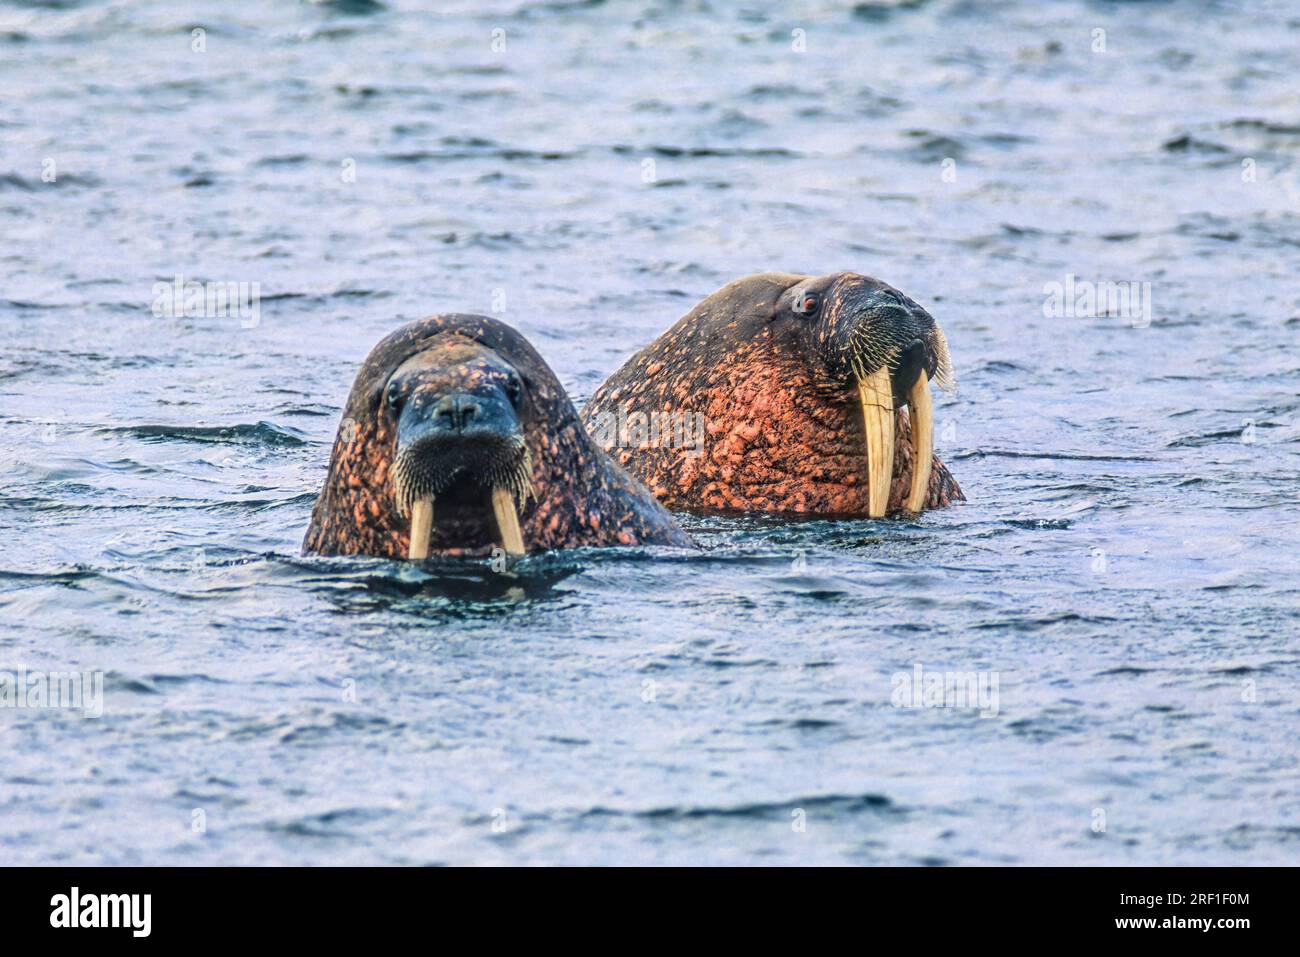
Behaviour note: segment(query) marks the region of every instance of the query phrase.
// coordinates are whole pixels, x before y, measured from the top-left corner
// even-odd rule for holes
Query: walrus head
[[[945,337],[933,317],[920,305],[895,288],[870,277],[852,273],[839,273],[821,277],[800,277],[775,300],[769,321],[780,321],[786,311],[794,324],[802,329],[811,351],[823,360],[831,374],[841,378],[853,375],[855,383],[869,378],[883,368],[890,369],[891,390],[897,406],[906,405],[921,373],[931,382],[948,391],[956,386]]]
[[[531,462],[520,419],[524,386],[522,376],[508,362],[478,343],[450,333],[396,367],[383,388],[383,412],[394,421],[396,440],[391,476],[395,506],[401,515],[410,517],[413,528],[408,557],[427,558],[435,516],[441,537],[464,547],[481,546],[492,532],[487,520],[490,514],[506,552],[523,553],[518,516],[531,494]]]
[[[499,547],[511,555],[557,548],[643,543],[686,545],[690,541],[642,486],[616,466],[589,438],[564,390],[547,365],[517,331],[494,319],[469,315],[441,315],[407,324],[376,344],[357,375],[336,437],[330,469],[304,543],[304,552],[421,559],[431,554],[484,555]]]
[[[821,277],[801,277],[774,301],[770,322],[792,322],[801,327],[810,352],[821,359],[832,378],[853,382],[862,410],[871,497],[868,513],[874,518],[885,515],[895,456],[895,408],[910,407],[915,449],[907,509],[919,512],[926,500],[933,459],[933,416],[928,383],[950,390],[956,386],[945,337],[932,316],[902,292],[874,278],[852,273],[839,273]]]
[[[951,389],[954,379],[945,338],[931,314],[898,290],[866,275],[844,272],[821,276],[770,272],[736,280],[704,299],[659,338],[638,353],[596,391],[583,413],[590,424],[624,410],[682,410],[706,419],[707,447],[687,456],[677,449],[625,447],[616,456],[669,506],[726,510],[881,516],[892,510],[915,512],[963,497],[944,465],[933,458],[933,419],[929,384]]]

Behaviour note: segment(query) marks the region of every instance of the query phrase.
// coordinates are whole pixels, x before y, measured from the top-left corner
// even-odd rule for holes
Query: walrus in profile
[[[624,472],[591,440],[555,375],[522,335],[504,323],[480,315],[433,316],[401,327],[380,341],[368,355],[352,388],[333,449],[329,471],[302,547],[305,553],[421,559],[431,554],[482,556],[499,547],[512,554],[589,546],[652,544],[689,546],[689,538],[641,484]]]
[[[702,301],[664,334],[634,356],[596,391],[583,413],[591,431],[602,433],[619,460],[669,508],[879,517],[891,512],[937,508],[965,498],[946,467],[933,456],[933,417],[929,385],[952,389],[954,379],[945,338],[934,319],[917,303],[883,282],[850,272],[821,276],[767,273],[736,280]],[[663,416],[702,420],[703,449],[654,434]]]

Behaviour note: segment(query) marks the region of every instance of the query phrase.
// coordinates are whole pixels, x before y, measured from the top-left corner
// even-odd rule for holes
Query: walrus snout
[[[921,372],[939,388],[950,390],[955,382],[945,337],[931,313],[895,288],[872,278],[846,272],[803,284],[792,289],[792,311],[816,321],[808,324],[818,350],[832,375],[851,381],[863,379],[888,366],[897,407],[907,404],[908,395]]]
[[[405,403],[398,419],[397,439],[399,446],[428,438],[449,440],[459,436],[471,440],[521,434],[521,428],[516,412],[505,396],[498,394],[477,395],[472,393],[443,394],[424,392],[418,393]]]
[[[867,455],[869,517],[883,517],[887,511],[895,459],[895,410],[907,405],[913,421],[914,455],[912,481],[905,507],[919,513],[926,499],[932,467],[933,416],[929,385],[931,381],[947,388],[953,380],[945,337],[932,316],[914,301],[887,284],[868,277],[848,273],[836,280],[833,292],[835,301],[828,312],[831,338],[840,346],[836,354],[851,373],[860,402]]]
[[[934,318],[918,304],[887,283],[855,273],[840,273],[822,277],[808,277],[790,286],[788,308],[802,323],[813,350],[830,374],[856,392],[860,404],[868,462],[869,517],[882,517],[887,511],[895,459],[895,410],[908,406],[915,424],[915,457],[912,486],[905,507],[918,512],[927,496],[932,462],[932,409],[929,390],[931,380],[942,388],[951,388],[953,379],[946,341]]]
[[[444,392],[434,388],[418,387],[400,404],[392,475],[397,509],[412,520],[412,557],[425,557],[432,528],[435,502],[443,502],[439,531],[454,538],[459,533],[481,538],[483,519],[491,510],[507,550],[523,553],[517,514],[525,506],[531,487],[531,465],[521,423],[511,397],[498,385],[485,383],[472,392]]]
[[[495,537],[510,553],[524,553],[519,518],[532,490],[532,467],[519,410],[523,396],[522,378],[507,362],[461,340],[441,341],[404,362],[391,376],[383,392],[383,403],[396,425],[391,479],[396,512],[410,521],[408,558],[424,558],[435,543],[441,548],[475,547]]]

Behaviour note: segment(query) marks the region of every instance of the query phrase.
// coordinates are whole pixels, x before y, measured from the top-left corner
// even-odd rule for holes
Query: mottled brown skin
[[[463,379],[480,374],[478,366],[497,368],[504,362],[522,377],[523,388],[519,418],[531,463],[532,495],[518,517],[525,544],[530,553],[553,549],[646,544],[691,546],[689,538],[641,484],[618,467],[588,436],[563,388],[533,347],[512,327],[487,317],[453,314],[435,316],[405,325],[374,346],[355,380],[333,448],[329,471],[303,544],[303,552],[327,555],[367,555],[403,560],[409,553],[410,523],[396,506],[391,471],[396,449],[396,418],[385,402],[385,390],[392,374],[415,356],[431,367],[443,361]],[[438,522],[438,502],[429,554],[486,554],[491,548],[466,548],[446,537]],[[467,367],[476,356],[479,365]]]
[[[582,413],[589,426],[615,410],[703,413],[707,438],[702,455],[678,447],[610,448],[612,456],[643,481],[663,504],[678,509],[863,516],[868,512],[866,448],[852,357],[846,355],[846,341],[853,334],[858,361],[866,361],[868,374],[886,360],[893,342],[910,338],[914,330],[885,328],[890,322],[853,312],[862,290],[886,291],[929,320],[921,308],[883,283],[853,274],[814,277],[789,274],[764,274],[735,281],[706,299],[622,367],[597,390]],[[888,511],[902,511],[910,488],[913,452],[908,409],[896,410],[895,460]],[[934,458],[926,509],[966,499],[943,462]],[[792,298],[812,289],[820,294],[825,313],[815,325],[790,312]],[[927,351],[929,377],[947,381],[947,352],[940,333],[935,349]]]

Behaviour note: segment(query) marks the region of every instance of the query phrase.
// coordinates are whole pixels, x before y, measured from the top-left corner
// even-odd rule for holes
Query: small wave
[[[456,150],[418,150],[405,152],[381,154],[380,158],[390,162],[408,164],[417,164],[434,161],[493,158],[508,161],[553,161],[570,160],[583,155],[578,151],[538,150],[499,147],[490,149]]]
[[[1214,430],[1196,433],[1185,434],[1172,439],[1166,443],[1165,448],[1193,448],[1222,443],[1228,441],[1241,443],[1243,432],[1242,426],[1233,428]],[[1272,427],[1267,423],[1257,423],[1258,428]]]
[[[263,157],[253,164],[255,168],[271,168],[303,165],[311,161],[311,157],[305,154],[293,154],[289,155]]]
[[[1039,452],[1023,450],[993,449],[977,449],[951,453],[944,457],[952,460],[981,459],[986,457],[1080,461],[1148,462],[1157,460],[1150,456],[1060,452]]]
[[[1080,732],[1084,729],[1079,724],[1043,717],[1017,719],[1006,726],[1015,736],[1027,738],[1035,743],[1042,743],[1054,740],[1063,736]]]
[[[72,308],[74,304],[68,303],[40,303],[22,300],[6,299],[0,301],[0,305],[11,308],[25,310],[58,310]]]
[[[79,566],[75,568],[53,572],[30,572],[7,569],[0,569],[0,582],[9,581],[26,584],[37,585],[72,585],[85,580],[98,578],[102,575],[94,569]]]
[[[1120,619],[1109,616],[1095,615],[1083,615],[1073,612],[1061,612],[1056,614],[1044,615],[1039,617],[1009,616],[987,621],[973,622],[968,626],[974,630],[1017,631],[1030,632],[1059,625],[1077,623],[1095,625],[1113,624]]]
[[[684,820],[718,818],[788,819],[792,811],[799,810],[810,811],[814,810],[838,813],[884,812],[901,813],[902,809],[884,795],[870,793],[859,795],[817,795],[777,802],[746,803],[733,806],[668,806],[638,810],[625,810],[596,806],[582,813],[582,818],[603,817],[625,817],[656,820]]]
[[[16,173],[0,174],[0,192],[7,188],[31,192],[49,188],[71,188],[84,187],[88,188],[100,186],[102,182],[99,178],[88,174],[59,173],[54,179],[47,182],[40,179],[26,178]]]
[[[552,13],[561,14],[582,10],[596,9],[606,4],[606,0],[551,0],[544,2],[521,4],[512,16],[518,19],[530,19],[539,14],[548,14]]]
[[[664,145],[655,145],[639,147],[622,144],[611,147],[611,151],[617,155],[653,156],[669,158],[796,158],[802,154],[782,147],[733,148],[713,147],[683,147]]]
[[[378,0],[311,0],[315,5],[340,14],[349,15],[371,15],[386,11],[388,7]]]
[[[287,403],[275,407],[272,411],[278,414],[288,416],[313,417],[331,417],[339,415],[341,410],[337,407],[318,403],[299,404]]]
[[[905,130],[903,135],[915,142],[905,150],[914,159],[925,162],[938,162],[947,158],[958,159],[965,158],[966,148],[961,142],[951,137],[922,129]]]
[[[1221,127],[1236,130],[1247,130],[1289,136],[1300,136],[1300,125],[1267,121],[1256,119],[1241,118],[1220,124]]]
[[[239,424],[228,426],[209,426],[143,425],[101,429],[100,432],[127,436],[150,442],[176,441],[217,444],[245,444],[272,448],[305,446],[310,442],[301,431],[265,421],[254,424]]]
[[[870,23],[886,23],[896,15],[921,9],[926,4],[928,0],[870,0],[855,5],[852,10],[852,16],[857,20]]]
[[[841,722],[827,719],[807,718],[797,719],[770,719],[761,723],[764,727],[778,727],[804,731],[814,731],[843,726]]]
[[[152,674],[144,676],[144,680],[155,686],[182,686],[190,684],[213,684],[222,685],[230,683],[222,679],[202,674]]]
[[[1264,674],[1271,673],[1276,670],[1273,663],[1264,663],[1266,664],[1252,665],[1248,664],[1230,665],[1209,669],[1210,673],[1232,676],[1243,676],[1253,674]],[[1293,661],[1286,664],[1294,664]]]
[[[1189,134],[1182,134],[1162,144],[1162,149],[1168,152],[1183,153],[1224,154],[1230,152],[1229,148],[1221,144],[1214,142],[1197,138]]]
[[[277,301],[300,300],[310,303],[322,303],[335,299],[381,299],[390,297],[392,293],[388,291],[354,287],[350,286],[342,286],[334,290],[319,292],[310,292],[288,291],[262,295],[259,300],[264,303]]]
[[[743,96],[752,98],[765,99],[804,98],[814,100],[820,98],[820,94],[814,90],[786,83],[754,84]]]
[[[1033,519],[1008,519],[1005,524],[1012,527],[1027,530],[1069,530],[1073,524],[1069,519],[1057,518],[1035,518]]]
[[[397,808],[350,807],[336,809],[286,820],[269,822],[263,826],[266,831],[298,837],[356,840],[361,836],[352,831],[356,827],[385,819],[397,813]]]
[[[405,727],[404,723],[390,720],[380,715],[368,715],[344,713],[335,713],[323,722],[301,722],[278,732],[278,739],[281,744],[312,744],[322,742],[335,733],[349,733],[353,732],[378,733],[398,732]]]
[[[106,695],[122,693],[153,696],[163,694],[149,679],[125,674],[115,671],[107,671],[104,676],[104,691]]]

